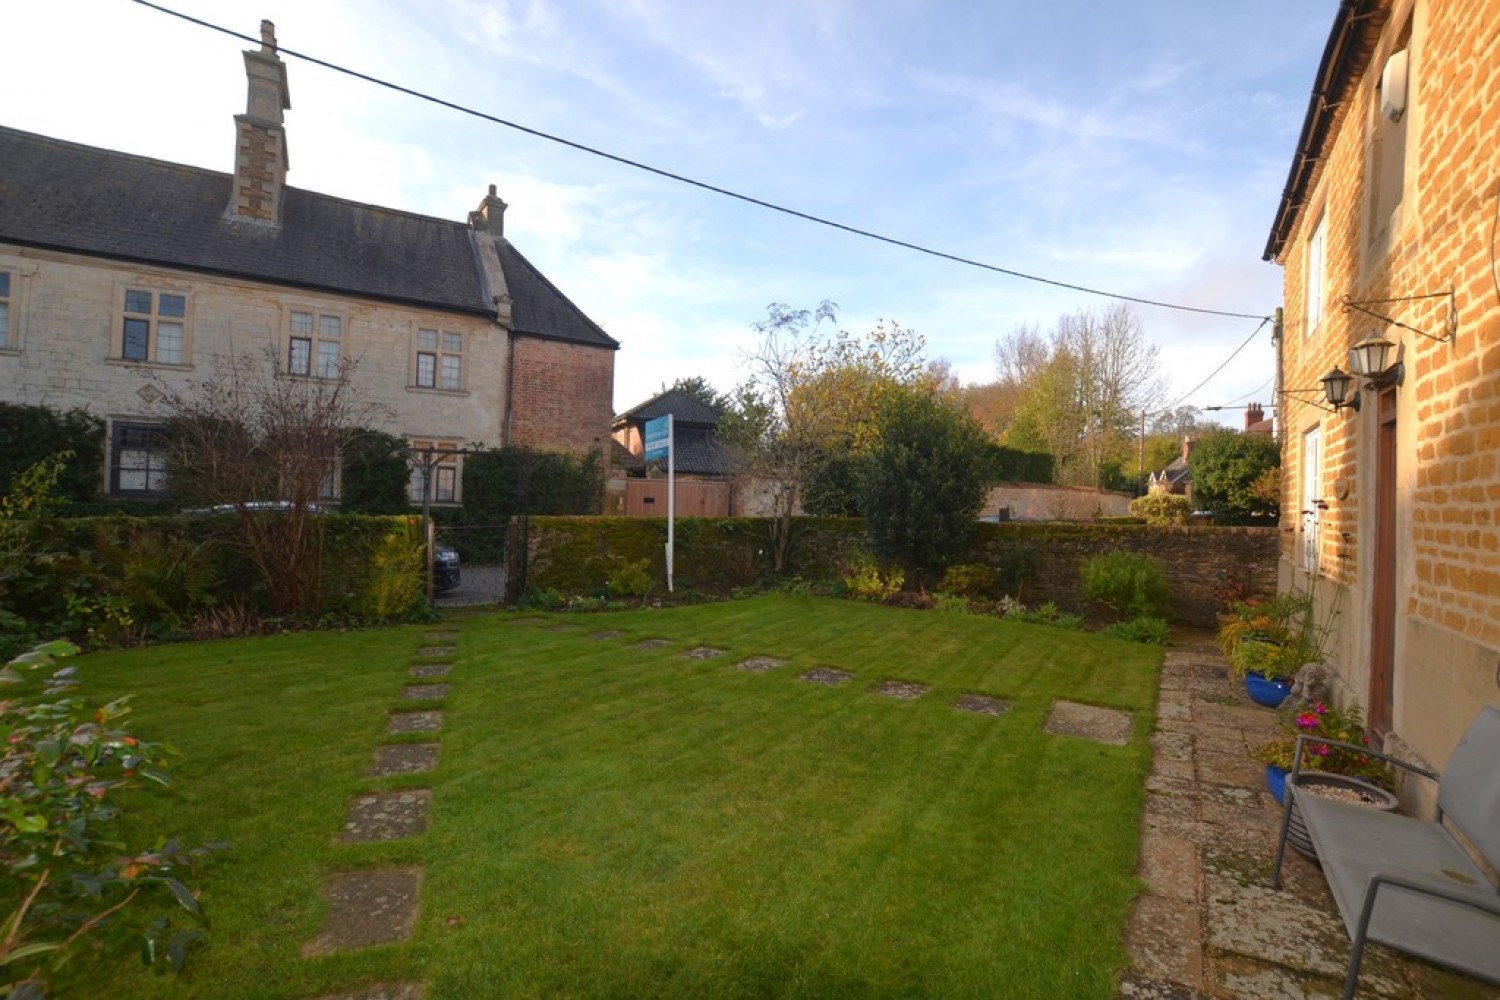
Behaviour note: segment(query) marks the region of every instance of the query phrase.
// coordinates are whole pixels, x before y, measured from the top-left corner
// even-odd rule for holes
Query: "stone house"
[[[505,205],[493,187],[461,223],[348,201],[289,186],[285,111],[290,108],[287,74],[269,22],[263,22],[261,48],[243,53],[248,81],[247,112],[238,116],[233,174],[215,172],[0,128],[0,401],[87,410],[107,420],[105,492],[116,497],[159,497],[166,486],[160,451],[159,383],[178,387],[210,377],[228,358],[263,355],[289,379],[329,378],[347,358],[356,360],[360,392],[390,414],[380,428],[424,448],[513,443],[582,453],[610,448],[615,342],[519,253],[504,234]],[[438,467],[433,486],[439,501],[460,501],[457,457]]]
[[[1346,0],[1337,10],[1264,257],[1284,267],[1284,318],[1278,339],[1283,447],[1281,587],[1313,590],[1320,622],[1328,622],[1339,698],[1362,705],[1373,729],[1394,749],[1441,767],[1479,707],[1500,702],[1500,341],[1500,295],[1493,244],[1500,172],[1490,139],[1500,131],[1500,6],[1489,0]]]

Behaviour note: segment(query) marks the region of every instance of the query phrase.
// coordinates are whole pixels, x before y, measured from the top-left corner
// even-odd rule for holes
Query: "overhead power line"
[[[1195,387],[1175,402],[1169,409],[1174,409],[1196,393],[1221,372],[1255,337],[1270,321],[1272,317],[1264,317],[1255,329],[1214,371]]]
[[[944,260],[1028,281],[1147,306],[1198,314],[1247,319],[1262,319],[1261,315],[1192,306],[1114,292],[1040,276],[972,259],[870,231],[774,203],[656,167],[524,125],[277,44],[278,52],[347,76],[470,116],[671,180],[822,226]],[[145,0],[134,0],[137,4],[252,44],[260,44],[261,39]]]

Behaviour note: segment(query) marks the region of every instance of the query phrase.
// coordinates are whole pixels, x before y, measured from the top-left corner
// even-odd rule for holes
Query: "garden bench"
[[[1500,983],[1500,893],[1447,827],[1458,829],[1491,867],[1500,866],[1500,710],[1487,705],[1470,725],[1442,776],[1361,746],[1352,748],[1439,783],[1437,820],[1431,821],[1375,810],[1300,791],[1296,786],[1306,735],[1298,739],[1293,768],[1287,780],[1282,824],[1272,876],[1272,888],[1279,888],[1292,805],[1295,799],[1326,879],[1353,943],[1342,996],[1353,998],[1365,945],[1370,940],[1495,983]],[[1312,737],[1310,742],[1339,746],[1348,745]]]

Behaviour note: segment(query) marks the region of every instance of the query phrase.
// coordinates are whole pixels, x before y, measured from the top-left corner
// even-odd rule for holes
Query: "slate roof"
[[[0,126],[0,241],[22,245],[494,317],[469,225],[341,199],[287,186],[279,227],[226,218],[233,177],[229,174],[68,142]],[[497,251],[508,282],[517,332],[612,348],[619,346],[505,241],[500,239]]]
[[[693,423],[712,427],[718,424],[721,415],[718,410],[677,389],[670,389],[618,415],[613,422],[617,425],[625,421],[642,422],[672,413],[677,423]]]

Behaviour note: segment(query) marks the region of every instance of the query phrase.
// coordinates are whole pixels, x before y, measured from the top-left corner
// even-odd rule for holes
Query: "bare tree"
[[[307,613],[319,607],[323,532],[319,504],[332,496],[339,463],[339,449],[350,432],[386,410],[363,400],[353,380],[357,362],[346,358],[326,377],[294,377],[284,371],[274,351],[222,359],[211,377],[177,388],[156,380],[162,395],[157,404],[166,415],[169,488],[180,503],[235,514],[245,549],[269,590],[277,613]]]

